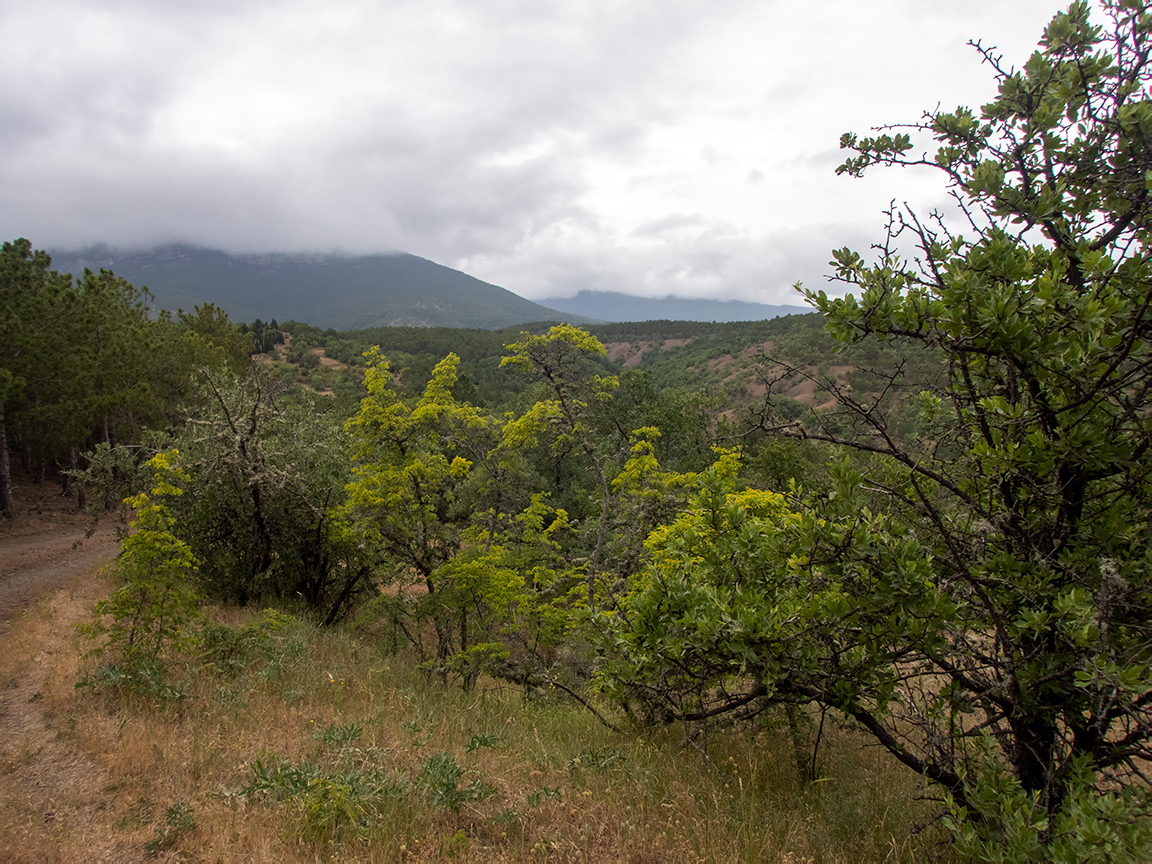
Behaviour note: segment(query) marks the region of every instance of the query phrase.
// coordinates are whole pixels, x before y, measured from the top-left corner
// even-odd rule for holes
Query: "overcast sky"
[[[835,176],[840,133],[917,119],[925,109],[987,102],[995,93],[990,71],[966,42],[978,38],[1016,65],[1024,62],[1059,3],[1032,0],[755,0],[183,0],[173,4],[151,0],[0,0],[0,240],[26,236],[39,248],[67,249],[96,242],[129,247],[178,240],[236,251],[406,251],[452,266],[533,299],[573,294],[581,288],[795,304],[794,281],[823,287],[830,249],[848,244],[864,251],[882,228],[881,210],[892,197],[928,209],[944,201],[939,177],[880,170],[860,181]]]

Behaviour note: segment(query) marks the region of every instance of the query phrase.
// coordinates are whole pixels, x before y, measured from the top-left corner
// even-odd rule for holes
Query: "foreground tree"
[[[209,595],[240,603],[256,601],[302,602],[329,623],[337,620],[366,585],[367,571],[347,537],[349,527],[331,512],[345,500],[344,486],[351,478],[340,419],[325,410],[324,400],[309,393],[288,392],[261,368],[253,364],[243,379],[203,372],[203,406],[188,412],[184,425],[171,436],[181,452],[180,465],[192,478],[186,494],[173,509],[180,518],[180,533],[201,560],[200,581]]]
[[[182,486],[190,479],[177,465],[179,453],[175,450],[157,454],[146,464],[154,478],[152,488],[125,501],[136,513],[131,532],[124,538],[113,572],[119,583],[110,597],[97,603],[94,609],[94,620],[82,628],[90,637],[100,642],[93,653],[106,654],[130,667],[157,662],[167,656],[179,653],[193,645],[192,625],[199,616],[199,598],[193,590],[192,579],[199,564],[190,547],[175,534],[176,519],[169,510],[169,504],[183,494]]]
[[[977,44],[999,82],[998,97],[979,111],[931,112],[909,132],[842,140],[855,153],[840,170],[856,176],[874,165],[929,165],[944,172],[965,228],[962,236],[943,215],[894,209],[875,264],[846,249],[835,252],[836,276],[855,291],[843,300],[805,292],[843,342],[899,339],[945,356],[949,371],[943,387],[921,394],[923,436],[895,435],[882,399],[863,400],[832,383],[836,414],[792,420],[769,398],[758,425],[774,433],[821,440],[865,455],[839,467],[828,495],[791,503],[798,515],[758,511],[731,490],[717,490],[695,512],[723,514],[714,546],[732,553],[706,556],[688,529],[652,539],[659,566],[629,602],[621,643],[627,667],[614,679],[662,698],[675,716],[702,718],[751,711],[771,700],[812,701],[838,709],[866,729],[901,762],[944,787],[960,851],[987,860],[1146,860],[1151,832],[1146,788],[1152,737],[1152,415],[1146,402],[1152,376],[1152,260],[1148,252],[1152,179],[1152,104],[1148,97],[1151,20],[1140,2],[1105,2],[1108,28],[1092,25],[1086,3],[1076,3],[1049,23],[1038,50],[1018,72]],[[940,144],[934,155],[916,155],[911,138],[927,132]],[[680,609],[664,633],[648,608]]]

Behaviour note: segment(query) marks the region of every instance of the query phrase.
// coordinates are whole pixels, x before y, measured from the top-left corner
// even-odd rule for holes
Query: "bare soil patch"
[[[7,862],[84,861],[127,861],[139,856],[100,839],[109,835],[95,829],[108,802],[108,772],[85,752],[68,711],[77,669],[74,624],[87,619],[94,603],[108,593],[107,582],[99,576],[100,568],[112,560],[116,547],[110,528],[105,528],[77,548],[72,545],[83,538],[87,519],[51,485],[36,486],[20,483],[16,490],[20,510],[15,519],[0,525],[0,723],[5,731],[0,745],[0,860]]]
[[[658,343],[650,341],[640,341],[635,343],[625,342],[618,342],[604,343],[608,360],[615,362],[620,361],[625,368],[633,368],[639,365],[643,358],[644,354],[656,348]],[[666,339],[659,343],[660,350],[666,351],[689,344],[695,340],[691,338],[682,338],[678,339]]]
[[[635,367],[641,362],[643,355],[653,347],[653,342],[642,341],[637,343],[624,342],[608,343],[604,344],[608,360],[614,362],[620,361],[627,368]]]
[[[18,512],[13,520],[0,520],[0,636],[8,632],[13,620],[36,602],[80,575],[94,572],[111,561],[115,553],[115,538],[110,524],[104,524],[88,540],[84,539],[89,517],[77,509],[74,499],[62,497],[57,483],[33,484],[17,479],[14,489]]]
[[[324,348],[316,348],[312,351],[319,359],[320,366],[328,368],[347,368],[347,365],[333,358],[327,357]]]
[[[4,838],[0,860],[8,862],[86,861],[105,862],[137,860],[140,854],[109,841],[110,834],[99,827],[114,797],[107,770],[84,748],[84,730],[77,727],[71,707],[79,650],[74,646],[75,624],[88,619],[93,604],[107,594],[107,583],[93,571],[75,576],[48,597],[26,609],[11,629],[0,637],[0,721],[6,733],[0,746],[0,837]]]

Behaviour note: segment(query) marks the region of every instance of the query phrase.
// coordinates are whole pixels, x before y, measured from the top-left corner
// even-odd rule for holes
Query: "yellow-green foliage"
[[[464,552],[443,569],[459,599],[477,614],[476,624],[489,634],[490,643],[469,650],[482,650],[484,658],[506,660],[515,652],[515,661],[523,667],[527,655],[553,651],[574,625],[578,612],[586,606],[581,586],[585,573],[584,566],[568,562],[559,539],[573,530],[566,511],[549,506],[546,495],[536,493],[527,509],[511,518],[501,514],[495,519],[495,531],[490,531],[482,520],[468,532]],[[547,672],[531,662],[536,675]]]
[[[456,381],[457,356],[452,353],[437,365],[421,399],[413,406],[405,403],[396,391],[387,360],[375,349],[366,353],[368,396],[362,401],[359,413],[345,424],[354,437],[355,479],[349,487],[348,511],[357,515],[366,536],[383,544],[426,578],[458,549],[458,532],[440,518],[445,506],[454,499],[454,486],[468,477],[474,463],[453,448],[452,441],[484,427],[487,422],[474,407],[457,403],[450,393]]]
[[[573,325],[562,324],[551,328],[546,334],[537,336],[522,334],[523,339],[508,346],[510,354],[502,359],[501,366],[512,365],[537,376],[551,392],[554,398],[540,400],[518,420],[509,424],[507,433],[528,447],[534,445],[541,431],[549,428],[556,437],[553,443],[554,449],[563,449],[575,442],[591,453],[586,414],[590,403],[610,398],[612,391],[620,387],[617,376],[597,374],[590,360],[606,356],[606,350],[595,336]]]
[[[368,352],[367,397],[347,427],[354,437],[357,464],[343,518],[356,525],[366,543],[377,548],[393,588],[375,601],[373,611],[390,619],[421,652],[427,669],[459,676],[467,687],[481,670],[499,670],[520,680],[540,677],[541,657],[553,650],[570,625],[573,609],[580,605],[573,592],[585,569],[565,560],[559,539],[570,537],[573,529],[566,512],[549,505],[545,494],[534,494],[521,513],[461,506],[461,501],[505,482],[519,470],[519,447],[564,417],[559,402],[540,402],[519,421],[506,422],[501,435],[497,421],[482,416],[474,407],[457,402],[452,394],[458,359],[452,354],[439,363],[418,402],[405,401],[397,391],[386,360],[375,350]]]
[[[114,567],[114,574],[121,583],[107,600],[102,601],[94,607],[95,620],[84,628],[93,639],[103,639],[97,651],[114,653],[126,661],[155,660],[170,652],[177,652],[191,643],[194,637],[188,627],[197,617],[197,597],[190,584],[198,566],[189,546],[173,533],[174,521],[164,500],[184,494],[177,484],[189,478],[179,467],[177,450],[159,453],[148,463],[154,472],[155,481],[151,490],[126,499],[125,503],[137,512],[129,534],[121,544],[121,552]]]

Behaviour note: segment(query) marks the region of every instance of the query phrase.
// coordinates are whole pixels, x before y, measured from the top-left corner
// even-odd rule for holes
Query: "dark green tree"
[[[60,335],[70,314],[69,295],[70,279],[51,270],[49,256],[43,251],[34,251],[29,240],[19,239],[13,242],[5,242],[0,250],[0,513],[11,518],[14,505],[11,479],[10,418],[18,419],[28,408],[44,400],[43,390],[50,389],[52,379],[64,373],[59,364],[59,356],[70,347],[62,342]]]
[[[0,250],[0,427],[0,466],[0,509],[11,514],[10,452],[13,447],[35,480],[42,480],[49,467],[80,469],[79,452],[99,442],[108,447],[139,442],[148,430],[162,430],[179,420],[199,369],[220,370],[230,363],[247,363],[241,347],[249,341],[232,327],[224,312],[210,305],[197,308],[195,314],[180,313],[179,320],[154,309],[151,295],[106,270],[85,273],[78,281],[50,270],[50,259],[25,240],[17,240]],[[101,460],[112,472],[101,481],[108,506],[139,489],[118,488],[122,461]]]
[[[210,303],[195,306],[192,314],[178,309],[177,320],[187,330],[200,336],[203,340],[223,353],[227,365],[236,375],[245,372],[250,356],[253,352],[253,336],[232,323],[224,310]]]
[[[349,537],[350,528],[332,513],[343,501],[351,473],[341,419],[322,411],[321,400],[306,392],[287,392],[258,367],[250,367],[244,379],[201,371],[203,394],[200,406],[190,411],[171,442],[179,452],[179,465],[190,477],[185,494],[171,506],[178,519],[177,533],[201,560],[200,582],[208,593],[232,602],[267,601],[300,602],[330,622],[337,620],[365,587],[368,573]]]

